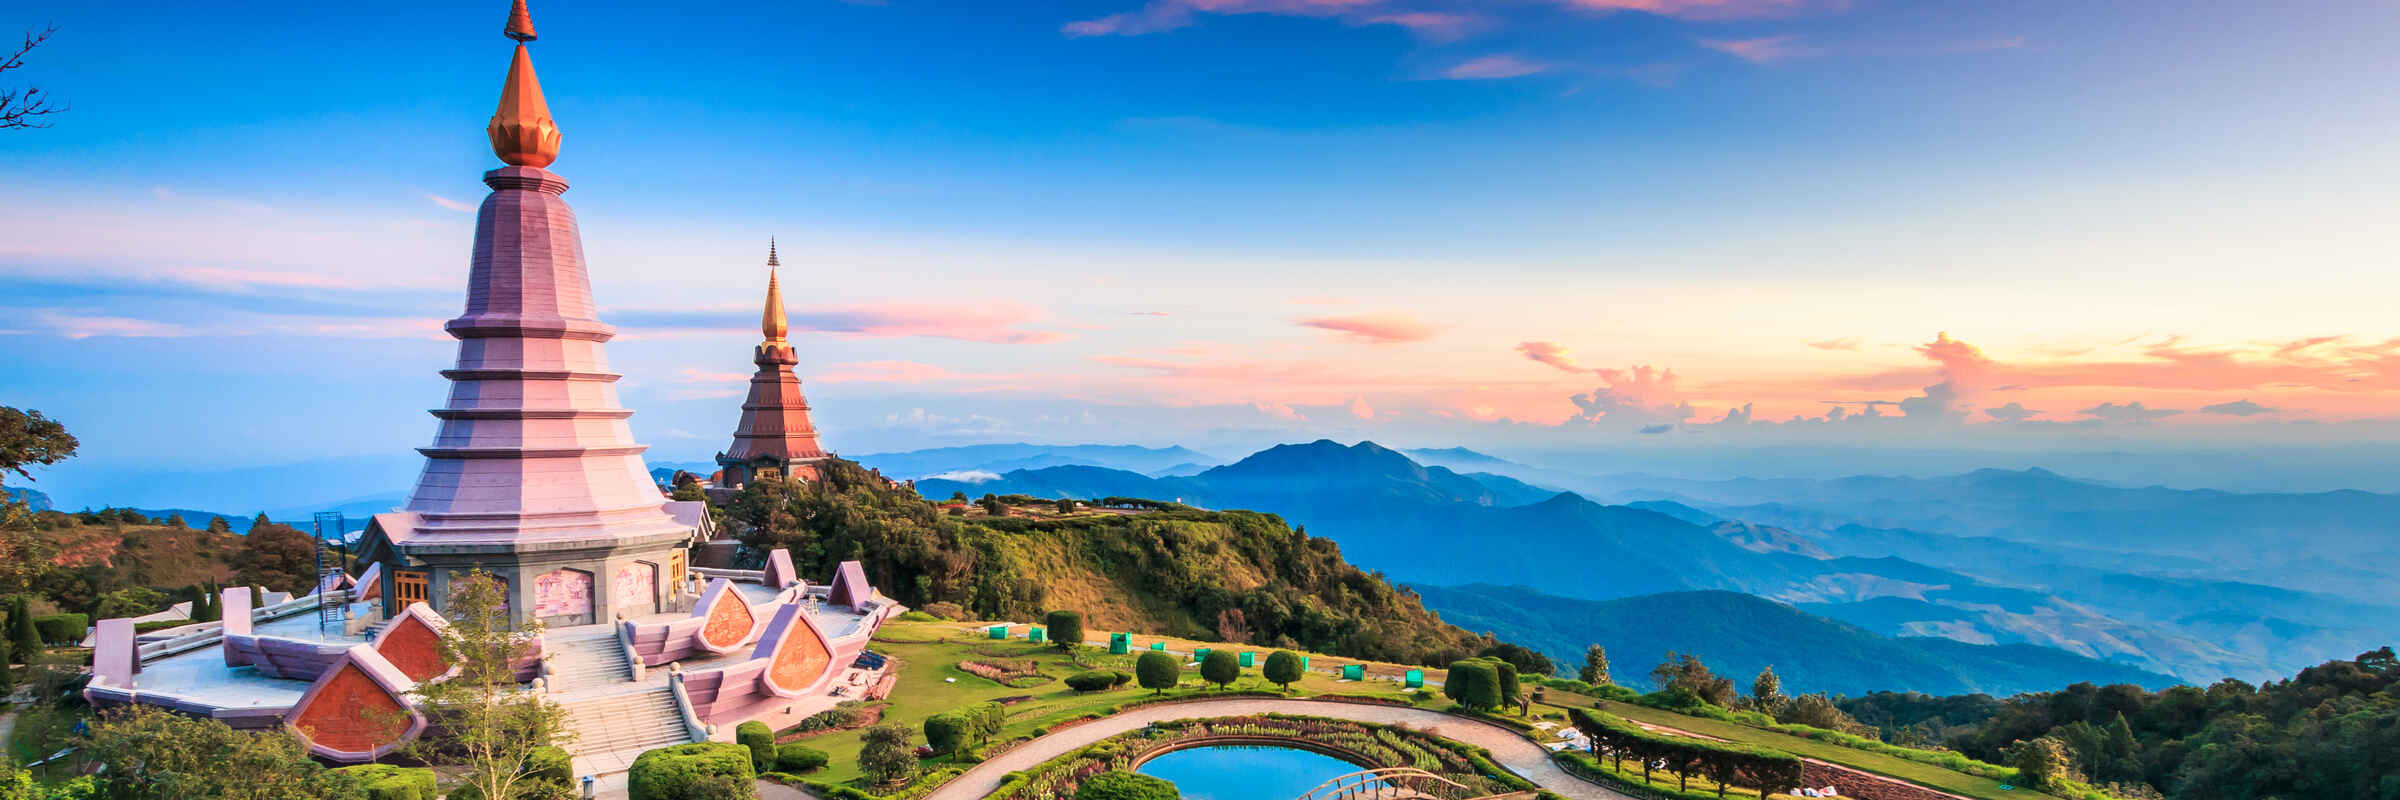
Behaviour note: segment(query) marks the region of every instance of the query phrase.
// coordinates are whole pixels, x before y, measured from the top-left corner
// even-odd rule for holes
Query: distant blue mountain
[[[1787,693],[1826,692],[1855,695],[1877,690],[1918,691],[1939,695],[1981,692],[2000,696],[2059,687],[2079,682],[2136,684],[2155,689],[2176,683],[2172,676],[2085,657],[2059,649],[2026,645],[1973,645],[1940,638],[1888,636],[1751,595],[1725,591],[1672,592],[1601,601],[1564,598],[1522,587],[1479,584],[1453,587],[1410,586],[1446,622],[1539,649],[1561,665],[1580,665],[1585,647],[1596,643],[1608,650],[1616,683],[1648,688],[1648,671],[1670,650],[1694,655],[1744,688],[1761,669],[1772,666]]]
[[[40,491],[23,487],[0,487],[0,491],[4,491],[6,500],[10,502],[25,502],[31,511],[51,510],[51,501],[48,495]]]
[[[1217,465],[1221,459],[1179,446],[1155,448],[1126,445],[1043,445],[1014,443],[961,446],[846,457],[898,479],[915,479],[951,473],[997,473],[1062,466],[1096,466],[1147,474],[1180,469],[1196,464]]]

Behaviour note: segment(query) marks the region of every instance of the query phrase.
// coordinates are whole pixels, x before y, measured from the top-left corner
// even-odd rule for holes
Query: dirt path
[[[1069,727],[1019,746],[973,768],[927,796],[925,800],[978,800],[996,789],[1008,773],[1024,770],[1103,739],[1160,721],[1273,713],[1309,715],[1380,724],[1407,724],[1413,728],[1489,750],[1497,763],[1543,787],[1575,800],[1623,800],[1627,797],[1566,773],[1551,760],[1548,752],[1511,729],[1422,709],[1338,702],[1255,698],[1232,698],[1141,707]]]

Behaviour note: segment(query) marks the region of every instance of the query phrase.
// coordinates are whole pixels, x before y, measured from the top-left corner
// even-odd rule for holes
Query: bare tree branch
[[[0,129],[29,128],[48,128],[51,124],[39,118],[68,110],[68,106],[52,104],[52,96],[33,86],[28,86],[22,89],[0,89]],[[46,41],[57,29],[54,24],[36,33],[29,31],[19,49],[0,61],[0,74],[21,67],[24,56]]]

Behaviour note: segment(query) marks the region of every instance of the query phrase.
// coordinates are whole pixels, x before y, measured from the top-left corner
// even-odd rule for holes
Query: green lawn
[[[1009,705],[1009,722],[1002,739],[1030,735],[1035,727],[1049,727],[1085,714],[1150,695],[1150,691],[1135,686],[1081,695],[1066,687],[1062,678],[1087,668],[1046,644],[985,638],[982,628],[964,632],[957,624],[892,621],[880,629],[872,648],[901,660],[897,682],[884,706],[884,722],[907,726],[921,743],[923,721],[936,713],[1003,698],[1026,696],[1033,698]],[[1406,700],[1397,683],[1382,681],[1342,682],[1326,665],[1353,662],[1347,659],[1313,658],[1311,673],[1293,687],[1295,695],[1319,693],[1378,694]],[[844,731],[798,740],[831,755],[829,766],[807,777],[842,783],[857,778],[856,758],[861,745],[859,731]],[[1027,688],[1012,688],[957,669],[959,661],[995,659],[1033,659],[1050,681]],[[1131,673],[1138,654],[1111,656],[1101,647],[1087,645],[1079,650],[1082,664]],[[1268,648],[1245,648],[1259,653],[1258,666],[1246,669],[1230,689],[1271,690],[1278,688],[1259,677]],[[1214,692],[1200,681],[1196,669],[1187,669],[1176,695],[1203,696]],[[925,761],[926,769],[939,769],[945,762],[944,758]],[[1137,638],[1137,647],[1147,647],[1148,638]]]
[[[1696,734],[1760,746],[1901,779],[1969,797],[1991,800],[2057,800],[2053,796],[2023,788],[2002,791],[2000,781],[1955,771],[1943,767],[1748,726],[1619,702],[1600,701],[1567,692],[1551,691],[1547,695],[1549,704],[1568,704],[1597,707],[1626,718]]]

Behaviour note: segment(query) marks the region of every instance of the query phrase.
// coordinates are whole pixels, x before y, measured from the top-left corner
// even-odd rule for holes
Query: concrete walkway
[[[1547,751],[1510,728],[1422,709],[1340,702],[1257,698],[1232,698],[1148,706],[1078,724],[1021,745],[977,766],[926,796],[926,800],[978,800],[996,789],[1009,772],[1025,770],[1108,737],[1162,721],[1275,713],[1315,716],[1381,724],[1405,724],[1418,730],[1487,749],[1498,764],[1560,795],[1577,800],[1630,800],[1625,796],[1571,775],[1552,762]]]

